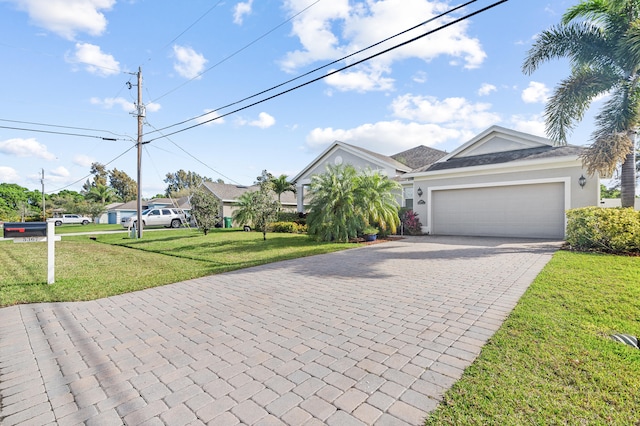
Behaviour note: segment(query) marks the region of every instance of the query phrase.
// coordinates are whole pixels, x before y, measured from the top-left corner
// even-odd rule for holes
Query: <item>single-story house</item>
[[[387,156],[373,152],[369,150],[339,141],[335,141],[290,181],[296,185],[297,205],[298,212],[305,212],[305,190],[310,184],[313,175],[325,173],[327,165],[334,165],[349,164],[360,170],[368,169],[377,171],[391,178],[398,180],[405,174],[419,167],[431,164],[448,153],[425,146],[420,146],[391,156]],[[412,207],[405,204],[404,200],[413,198],[404,194],[398,194],[398,200],[403,206]]]
[[[599,176],[588,176],[579,156],[584,148],[570,145],[557,147],[548,139],[494,125],[448,154],[428,147],[431,156],[423,156],[423,165],[416,161],[407,161],[412,150],[387,157],[340,142],[334,143],[293,179],[298,189],[298,210],[302,211],[304,187],[310,183],[312,174],[325,172],[326,164],[350,163],[359,168],[366,167],[383,171],[387,176],[397,179],[403,188],[401,205],[414,209],[423,226],[423,232],[436,235],[452,235],[551,238],[565,238],[566,210],[573,208],[599,205]],[[417,152],[424,151],[423,147],[417,147]]]
[[[122,219],[137,215],[137,200],[133,200],[125,203],[113,204],[109,205],[107,210],[108,224],[120,224]],[[176,199],[168,198],[157,198],[149,200],[142,200],[142,210],[153,208],[176,208],[181,209],[188,213],[191,209],[188,197],[181,197]]]
[[[216,197],[220,203],[220,208],[219,217],[232,217],[234,212],[237,208],[235,204],[243,193],[260,190],[258,185],[247,186],[210,182],[203,182],[202,186]],[[295,195],[291,192],[285,192],[280,195],[280,201],[282,205],[283,211],[296,211],[296,200]],[[234,224],[234,226],[240,226],[244,224]]]

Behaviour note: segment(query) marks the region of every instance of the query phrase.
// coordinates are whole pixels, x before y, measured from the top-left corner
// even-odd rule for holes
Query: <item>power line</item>
[[[432,30],[406,41],[369,56],[331,72],[275,94],[229,112],[184,128],[167,134],[163,137],[170,136],[189,130],[249,108],[283,95],[338,73],[396,49],[407,45],[434,33],[442,30],[457,23],[484,12],[510,0],[500,0],[490,5],[461,17]],[[146,144],[161,138],[162,137],[155,137],[145,142]]]
[[[361,49],[343,57],[316,68],[296,77],[257,93],[239,100],[210,111],[195,117],[193,117],[175,124],[161,128],[160,130],[164,130],[184,124],[203,117],[212,113],[232,106],[256,97],[276,89],[335,64],[343,61],[351,57],[377,46],[401,35],[403,35],[415,29],[432,22],[469,5],[477,1],[478,0],[471,0],[465,3],[448,10],[436,16],[422,22],[412,27],[378,42],[365,48]]]
[[[70,187],[83,181],[93,175],[90,173],[90,174],[85,176],[81,178],[80,179],[68,184],[65,186],[52,191],[47,192],[50,194],[55,193]],[[110,161],[104,164],[106,166],[112,163],[123,156],[136,147],[136,145],[133,145],[125,151]]]
[[[66,132],[62,132],[50,131],[38,129],[26,128],[6,126],[0,126],[0,128],[4,129],[24,131],[43,133],[50,134],[55,134],[59,135],[80,137],[93,138],[99,139],[107,141],[130,140],[132,139],[115,138],[105,137],[100,136],[83,134]]]
[[[118,134],[108,130],[79,127],[68,126],[52,124],[26,121],[6,119],[1,119],[0,117],[0,121],[5,122],[20,124],[25,124],[39,126],[57,128],[77,130],[90,131],[95,132],[108,133],[117,136],[121,136],[123,137],[127,135]]]
[[[164,139],[165,138],[183,152],[196,161],[215,173],[233,183],[240,185],[240,183],[229,177],[214,169],[210,166],[202,161],[180,146],[170,138],[163,135]],[[146,124],[150,126],[155,129],[156,128],[147,121]]]
[[[301,14],[305,12],[313,6],[322,0],[317,0],[311,4],[265,33],[260,36],[241,48],[232,53],[197,75],[171,90],[156,98],[150,103],[155,102],[172,93],[180,89],[194,80],[199,78],[206,73],[230,59],[272,33]],[[259,94],[252,96],[252,97],[260,95]],[[193,120],[193,118],[187,121]]]

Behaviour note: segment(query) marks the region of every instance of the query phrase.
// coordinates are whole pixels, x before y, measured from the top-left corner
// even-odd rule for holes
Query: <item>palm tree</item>
[[[92,186],[86,194],[86,198],[94,201],[99,202],[103,205],[108,201],[110,201],[114,199],[116,195],[112,188],[101,184],[97,184],[96,186]]]
[[[233,221],[242,225],[254,226],[257,213],[256,206],[256,192],[250,191],[244,193],[238,197],[238,201],[235,204],[236,208],[232,215]]]
[[[355,203],[361,206],[363,215],[367,224],[379,227],[384,232],[395,233],[400,221],[398,213],[400,205],[398,202],[394,192],[401,191],[401,186],[396,182],[377,172],[365,171],[365,172],[359,176],[358,188],[359,186],[358,196],[360,199]]]
[[[584,114],[595,98],[607,94],[608,98],[596,117],[596,127],[591,137],[591,144],[581,156],[589,174],[599,173],[609,177],[621,163],[621,177],[622,207],[634,206],[635,188],[635,138],[640,122],[640,0],[583,0],[565,13],[560,24],[540,33],[524,61],[523,70],[526,74],[531,74],[543,63],[553,59],[568,58],[571,63],[571,75],[557,86],[545,109],[547,135],[559,145],[567,144],[567,136]]]
[[[287,181],[287,175],[283,174],[276,178],[274,176],[271,180],[272,184],[272,190],[277,194],[278,198],[278,202],[281,203],[281,194],[288,192],[296,193],[296,189],[294,184]]]
[[[333,241],[346,242],[352,237],[356,237],[359,231],[363,229],[365,225],[362,215],[357,213],[355,205],[358,198],[357,191],[358,178],[356,169],[350,165],[333,166],[329,164],[326,173],[314,175],[311,182],[310,189],[311,202],[307,219],[308,235],[322,241]]]

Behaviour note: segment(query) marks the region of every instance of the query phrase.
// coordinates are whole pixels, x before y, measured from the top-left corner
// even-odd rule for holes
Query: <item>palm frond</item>
[[[623,163],[626,157],[631,151],[633,147],[633,142],[629,136],[628,132],[618,132],[595,140],[590,146],[586,148],[580,156],[587,171],[591,175],[598,173],[603,176],[611,176],[618,165]]]

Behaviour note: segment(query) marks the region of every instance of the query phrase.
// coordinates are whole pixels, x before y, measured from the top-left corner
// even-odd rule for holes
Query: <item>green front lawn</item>
[[[426,425],[640,425],[640,351],[610,339],[610,334],[623,333],[640,336],[640,257],[573,253],[562,251],[556,254],[530,287],[508,319],[485,347],[479,357],[465,372],[462,379],[445,395],[445,401],[427,421]]]
[[[352,248],[354,244],[316,243],[305,235],[289,234],[267,234],[267,241],[263,241],[261,233],[239,231],[235,229],[216,229],[206,236],[192,229],[146,231],[142,240],[130,239],[127,233],[97,234],[90,236],[66,236],[55,246],[56,261],[55,280],[54,285],[47,285],[47,243],[14,243],[10,241],[0,241],[0,307],[21,303],[89,300],[133,291],[272,262]],[[93,225],[75,227],[81,229]]]

